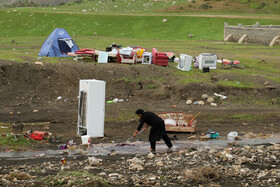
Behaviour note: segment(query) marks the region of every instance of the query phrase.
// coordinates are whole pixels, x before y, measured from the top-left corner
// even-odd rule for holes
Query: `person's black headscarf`
[[[134,113],[138,115],[139,114],[143,114],[144,112],[144,110],[143,109],[139,109]]]

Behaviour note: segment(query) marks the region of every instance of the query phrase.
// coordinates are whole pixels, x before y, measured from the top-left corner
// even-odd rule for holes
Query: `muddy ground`
[[[32,63],[19,63],[8,61],[0,61],[0,123],[25,123],[24,132],[31,129],[36,130],[45,130],[54,134],[62,135],[64,144],[73,139],[79,144],[81,143],[80,137],[76,135],[78,103],[78,88],[80,79],[97,79],[106,81],[106,101],[116,98],[123,99],[122,103],[106,103],[105,110],[105,138],[93,138],[93,143],[123,142],[132,135],[138,125],[138,118],[133,113],[139,108],[157,113],[164,112],[186,112],[194,114],[201,113],[197,118],[197,131],[192,134],[188,133],[168,133],[172,139],[185,140],[192,135],[199,136],[210,128],[220,133],[221,138],[225,138],[229,132],[236,131],[241,135],[251,132],[255,134],[279,134],[280,106],[275,99],[280,96],[279,84],[273,83],[274,88],[270,89],[265,87],[256,89],[229,88],[201,83],[179,84],[180,77],[174,76],[174,68],[151,65],[144,65],[140,64],[132,65],[115,64],[113,63],[105,64],[73,62],[70,58],[68,63],[36,65]],[[207,104],[202,106],[196,105],[186,105],[186,99],[192,99],[196,101],[201,100],[201,96],[205,93],[211,95],[218,93],[228,96],[226,101],[216,99],[217,107],[212,107]],[[20,151],[46,149],[57,149],[58,145],[42,142],[31,146],[18,148]],[[242,104],[236,98],[244,99],[248,96],[253,97],[257,100],[275,101],[271,103],[259,104],[247,102]],[[146,141],[149,133],[144,133],[136,138]],[[214,73],[211,77],[214,82],[221,77]],[[9,149],[9,147],[1,144],[0,149],[2,151]],[[254,77],[254,81],[265,82],[266,80]],[[21,160],[18,164],[25,161]]]
[[[37,65],[33,63],[20,63],[5,61],[0,61],[0,93],[1,97],[0,104],[0,121],[7,123],[16,123],[21,122],[30,124],[23,130],[43,130],[45,126],[49,127],[49,132],[62,135],[64,142],[73,139],[80,142],[80,138],[76,136],[76,130],[78,103],[78,88],[80,79],[97,79],[106,81],[106,101],[116,98],[123,99],[123,103],[114,103],[106,104],[105,131],[105,138],[93,140],[96,142],[108,142],[112,141],[119,142],[126,140],[131,135],[138,125],[138,118],[133,114],[137,108],[142,108],[156,113],[177,111],[195,114],[202,112],[197,118],[198,122],[196,135],[206,132],[208,128],[212,128],[222,136],[227,134],[231,131],[236,131],[240,133],[252,132],[255,133],[280,133],[280,128],[278,128],[280,116],[279,107],[279,103],[262,105],[251,103],[235,103],[234,97],[247,101],[243,98],[255,96],[256,100],[265,98],[269,101],[279,97],[280,93],[278,84],[273,85],[277,88],[272,90],[265,88],[253,89],[229,88],[218,86],[195,83],[184,85],[178,83],[179,77],[174,75],[174,67],[148,66],[140,64],[134,65],[125,65],[112,63],[104,64],[72,62],[70,58],[68,63]],[[205,94],[211,95],[218,93],[226,95],[229,99],[224,101],[216,99],[217,107],[212,107],[207,104],[203,106],[193,105],[186,105],[186,100],[192,98],[194,101],[201,100],[201,95]],[[183,133],[179,134],[170,134],[170,136],[177,135],[180,139],[187,138],[190,134]],[[254,77],[255,81],[264,82],[267,80],[258,80]],[[215,79],[223,78],[215,74]],[[147,133],[141,138],[145,140]],[[248,119],[244,116],[248,115]]]

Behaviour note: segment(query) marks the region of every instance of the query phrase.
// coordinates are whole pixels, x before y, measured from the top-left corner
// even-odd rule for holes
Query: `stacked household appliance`
[[[190,71],[191,69],[192,61],[193,57],[185,54],[180,54],[180,56],[177,68],[180,70],[185,71]]]
[[[152,53],[148,52],[144,52],[142,56],[142,64],[149,64],[149,66],[152,62]]]
[[[198,60],[199,68],[200,69],[202,70],[203,68],[216,69],[217,67],[217,56],[216,54],[208,53],[203,53],[199,54]]]

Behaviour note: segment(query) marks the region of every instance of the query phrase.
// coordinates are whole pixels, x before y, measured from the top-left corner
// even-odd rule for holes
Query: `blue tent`
[[[64,29],[60,28],[56,28],[46,40],[43,45],[39,53],[39,56],[56,57],[67,57],[67,53],[70,52],[74,52],[79,49],[75,42],[74,42],[70,36]]]

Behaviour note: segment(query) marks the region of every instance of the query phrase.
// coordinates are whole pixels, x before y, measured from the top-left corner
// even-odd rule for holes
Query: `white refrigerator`
[[[106,82],[101,80],[89,79],[83,79],[85,80],[80,80],[79,89],[79,100],[78,111],[77,134],[80,135],[87,135],[91,137],[104,137],[104,130],[105,108],[105,92]]]

